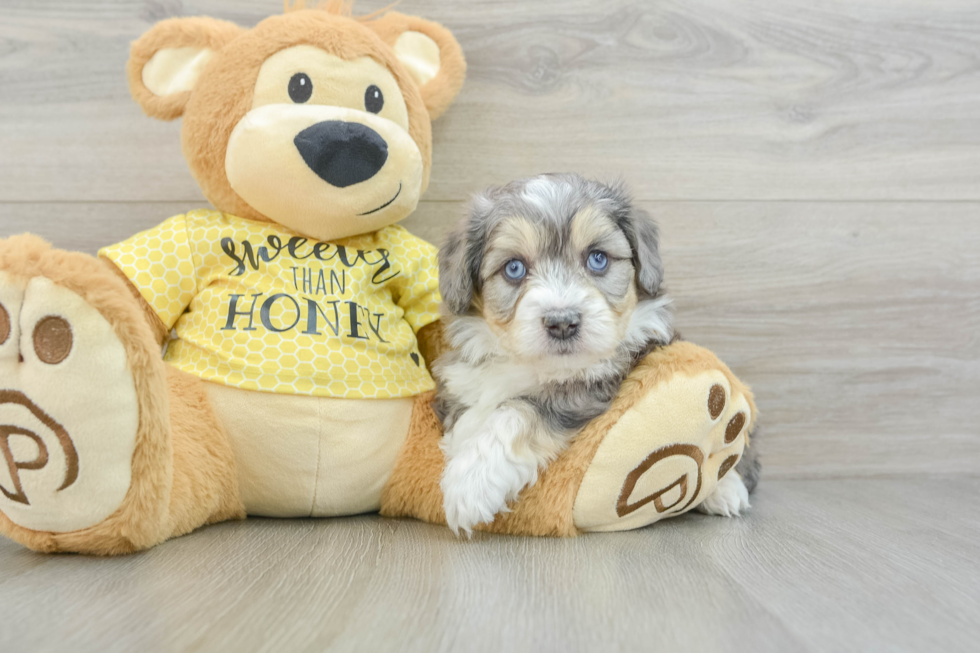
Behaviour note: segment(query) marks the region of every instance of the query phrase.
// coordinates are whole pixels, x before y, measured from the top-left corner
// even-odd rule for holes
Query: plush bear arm
[[[98,259],[110,269],[121,279],[125,282],[127,288],[138,301],[142,309],[144,316],[151,328],[154,338],[161,347],[169,339],[170,329],[168,328],[130,280],[114,263],[105,259]]]
[[[441,319],[427,325],[420,329],[417,335],[419,350],[429,369],[431,370],[432,365],[438,357],[442,355],[448,348],[445,338],[443,326]]]

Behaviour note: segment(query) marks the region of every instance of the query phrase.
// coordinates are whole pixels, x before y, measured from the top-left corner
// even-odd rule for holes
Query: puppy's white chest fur
[[[448,391],[457,398],[459,402],[471,409],[480,409],[487,406],[490,410],[510,399],[524,395],[541,384],[540,377],[531,367],[507,362],[489,362],[478,366],[466,361],[457,361],[441,368],[441,377]]]
[[[461,412],[444,440],[444,449],[451,451],[469,435],[478,433],[498,408],[509,401],[528,394],[541,385],[540,376],[531,366],[505,361],[495,361],[476,364],[463,360],[459,360],[441,367],[439,374],[445,390],[467,409]],[[454,437],[459,433],[463,437]]]

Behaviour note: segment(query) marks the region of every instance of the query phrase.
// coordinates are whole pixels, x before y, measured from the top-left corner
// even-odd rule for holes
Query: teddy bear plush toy
[[[334,516],[375,511],[445,524],[439,480],[443,464],[440,425],[430,407],[433,384],[427,365],[439,353],[439,301],[436,249],[395,224],[413,212],[428,182],[431,162],[431,121],[447,109],[462,85],[466,65],[459,45],[446,28],[395,11],[354,19],[341,2],[314,9],[294,8],[248,29],[210,18],[170,19],[157,24],[133,44],[128,69],[132,95],[149,116],[182,120],[182,145],[189,167],[214,208],[191,211],[91,256],[56,250],[29,234],[0,242],[0,533],[34,550],[118,554],[142,550],[207,524],[254,515],[285,517]],[[698,506],[740,458],[756,413],[750,392],[712,353],[687,343],[676,343],[652,352],[631,375],[610,411],[594,421],[508,512],[482,528],[498,532],[552,536],[639,527]]]

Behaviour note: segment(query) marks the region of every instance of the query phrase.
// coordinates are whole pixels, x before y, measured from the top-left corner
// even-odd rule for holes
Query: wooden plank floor
[[[454,540],[445,528],[370,517],[320,521],[253,520],[209,528],[140,555],[115,560],[36,555],[0,539],[0,651],[208,650],[500,650],[973,651],[980,636],[980,514],[975,500],[980,479],[980,229],[980,5],[974,0],[695,0],[688,2],[636,0],[403,0],[397,10],[440,21],[456,33],[469,61],[469,76],[457,103],[435,125],[431,188],[406,226],[438,243],[475,189],[521,176],[560,169],[625,180],[661,222],[667,277],[683,335],[718,352],[756,391],[766,430],[760,441],[766,472],[753,512],[741,521],[689,515],[642,531],[558,541],[481,536],[470,544]],[[89,252],[206,203],[180,156],[179,123],[152,122],[130,101],[123,74],[129,43],[159,19],[177,15],[211,15],[249,25],[280,9],[279,0],[0,0],[0,237],[31,230],[66,248]],[[357,0],[355,11],[367,14],[388,0]]]
[[[208,528],[141,554],[118,559],[34,555],[8,542],[0,542],[0,651],[346,651],[476,651],[551,652],[639,650],[738,651],[974,651],[980,628],[980,509],[976,500],[980,478],[935,478],[816,481],[773,481],[761,486],[752,515],[740,520],[690,514],[637,532],[589,535],[570,540],[477,536],[470,542],[457,541],[446,528],[370,516],[330,520],[254,520]]]

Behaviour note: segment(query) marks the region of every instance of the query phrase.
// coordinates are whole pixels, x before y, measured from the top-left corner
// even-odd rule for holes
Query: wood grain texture
[[[139,555],[118,559],[36,555],[0,539],[0,651],[451,651],[709,650],[720,651],[974,651],[980,634],[980,401],[980,160],[980,9],[975,0],[778,0],[662,2],[639,0],[404,0],[397,9],[440,21],[456,33],[469,61],[469,78],[455,106],[434,127],[434,166],[427,198],[404,224],[415,233],[438,243],[461,212],[467,195],[489,184],[554,169],[626,179],[661,223],[667,278],[684,336],[716,351],[756,391],[766,431],[759,442],[766,470],[750,516],[737,521],[690,514],[634,533],[592,535],[566,541],[484,536],[460,543],[445,528],[372,516],[329,520],[254,520],[208,528]],[[147,120],[129,97],[123,73],[129,42],[163,17],[207,14],[249,25],[280,9],[276,0],[3,0],[0,10],[0,237],[33,230],[61,247],[91,252],[205,203],[180,154],[179,124]],[[368,13],[388,0],[357,0],[356,11]]]
[[[456,106],[435,126],[435,164],[428,199],[459,201],[484,184],[557,169],[630,178],[642,199],[980,199],[980,10],[974,0],[901,1],[781,0],[670,2],[564,0],[560,2],[411,0],[398,7],[444,23],[459,37],[469,62],[469,77]],[[4,0],[0,36],[0,200],[177,201],[200,199],[200,192],[185,171],[177,138],[179,126],[146,120],[128,96],[123,73],[129,43],[162,17],[207,14],[249,25],[280,9],[275,0]],[[365,13],[389,4],[387,0],[358,0],[357,11]]]
[[[980,299],[980,203],[643,202],[661,223],[667,285],[675,301],[678,328],[686,338],[712,349],[755,389],[765,431],[758,442],[768,478],[783,478],[910,473],[976,473],[980,468],[980,403],[973,396],[980,385]],[[156,224],[171,215],[197,207],[192,203],[152,204],[0,204],[1,236],[29,229],[53,240],[56,245],[90,251]],[[416,234],[438,244],[465,209],[459,202],[425,202],[404,224]]]
[[[980,490],[980,478],[938,478],[771,482],[762,485],[752,513],[739,520],[689,514],[639,531],[557,540],[478,535],[470,542],[457,541],[447,529],[415,522],[366,517],[328,520],[258,520],[211,527],[138,555],[117,559],[37,555],[0,540],[0,648],[5,651],[286,651],[525,651],[546,652],[655,650],[730,651],[973,651],[980,632],[979,508],[973,499]]]

